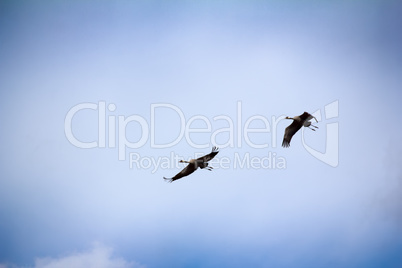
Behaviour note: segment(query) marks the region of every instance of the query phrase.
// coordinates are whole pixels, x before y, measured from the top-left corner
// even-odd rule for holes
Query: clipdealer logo
[[[193,149],[208,149],[212,144],[221,148],[240,148],[245,145],[253,149],[275,148],[281,143],[282,133],[277,137],[278,123],[286,116],[273,116],[269,119],[262,115],[254,115],[244,119],[241,100],[237,102],[236,111],[236,116],[233,118],[227,115],[217,115],[211,119],[203,115],[194,115],[186,120],[185,114],[178,106],[168,103],[162,103],[150,104],[149,120],[138,114],[133,114],[128,116],[115,114],[117,107],[114,103],[107,104],[104,100],[97,103],[81,103],[74,106],[67,112],[64,124],[64,129],[67,140],[73,145],[80,149],[103,148],[117,148],[119,161],[125,161],[128,154],[130,168],[152,169],[154,173],[159,168],[170,168],[177,167],[177,160],[179,156],[170,154],[170,158],[141,155],[137,152],[131,151],[148,145],[152,149],[172,148],[184,139]],[[269,152],[264,157],[254,157],[248,153],[241,155],[236,152],[232,158],[224,157],[216,158],[215,161],[219,168],[251,168],[286,169],[286,159],[282,156],[278,156],[276,152]],[[337,122],[327,126],[327,149],[324,154],[308,146],[304,139],[304,128],[302,134],[303,147],[311,154],[322,162],[334,167],[338,165],[338,144]],[[156,127],[157,111],[162,112],[168,110],[174,113],[180,123],[176,126],[180,132],[175,138],[165,143],[156,143]],[[78,117],[83,110],[88,110],[97,113],[97,130],[97,140],[88,141],[82,140],[74,135],[74,130],[73,118]],[[209,142],[202,144],[197,143],[191,137],[191,133],[207,133],[210,137]],[[270,143],[255,143],[252,139],[250,134],[270,135]],[[338,100],[326,106],[326,113],[333,117],[338,112]],[[127,138],[127,129],[129,125],[136,128],[139,138],[136,142]],[[217,134],[226,133],[228,137],[224,143],[218,144],[217,139]],[[213,130],[213,124],[218,121],[224,122],[227,126]],[[203,122],[206,127],[202,128],[193,127],[194,122]],[[258,122],[264,126],[260,128],[251,128],[252,122]],[[320,110],[313,114],[321,121]]]
[[[317,159],[333,167],[337,167],[339,164],[339,123],[337,120],[339,116],[339,101],[335,101],[328,104],[324,107],[324,116],[322,116],[321,110],[318,110],[312,114],[315,116],[319,122],[323,122],[323,117],[325,117],[326,136],[325,147],[325,152],[320,152],[320,151],[309,146],[305,140],[304,135],[305,128],[302,128],[302,142],[303,146],[306,150],[308,152]]]

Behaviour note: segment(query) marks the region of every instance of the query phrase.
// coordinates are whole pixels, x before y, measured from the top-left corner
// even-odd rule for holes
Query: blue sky
[[[399,140],[401,129],[398,118],[402,67],[401,4],[396,1],[302,1],[133,1],[55,1],[1,1],[0,6],[0,143],[0,267],[223,267],[400,267],[402,244],[402,178],[399,157],[402,150]],[[186,122],[197,116],[211,123],[211,131],[190,134],[190,142],[206,145],[195,149],[185,137],[169,148],[153,148],[150,138],[135,120],[122,129],[118,118],[141,118],[151,126],[151,107],[156,104],[170,104],[182,112]],[[283,131],[290,122],[282,119],[270,133],[252,133],[247,137],[255,144],[270,144],[265,148],[256,148],[247,143],[243,132],[247,119],[259,116],[273,126],[273,119],[300,114],[305,111],[319,113],[321,117],[318,131],[303,130],[305,144],[323,153],[330,137],[336,137],[338,165],[334,167],[311,155],[303,144],[301,131],[295,135],[289,149],[280,147]],[[226,120],[215,120],[218,115],[233,119],[235,145],[221,146],[230,140],[230,132],[217,134],[214,141],[222,148],[216,160],[226,158],[229,162],[227,169],[216,162],[214,171],[199,170],[190,176],[168,185],[162,178],[173,176],[185,166],[176,164],[166,167],[130,167],[129,156],[135,153],[143,159],[163,159],[173,154],[187,159],[211,150],[213,133],[229,126]],[[119,161],[119,148],[108,145],[103,148],[81,149],[71,144],[65,133],[65,118],[72,108],[85,103],[96,105],[96,110],[85,109],[76,113],[72,122],[72,133],[83,142],[98,141],[98,112],[102,102],[116,107],[105,112],[106,120],[116,120],[116,144],[124,137],[133,144],[144,137],[147,141],[139,148],[125,148],[126,161]],[[177,111],[165,107],[155,111],[155,142],[162,144],[169,143],[179,135],[181,122]],[[260,159],[271,156],[271,161],[285,160],[285,168],[235,166],[236,158],[246,155]],[[338,116],[327,120],[324,108],[337,102]],[[190,128],[207,128],[206,121],[194,120]],[[264,128],[262,119],[250,123],[250,128]],[[333,132],[328,124],[338,125],[339,132]],[[237,119],[240,104],[242,120]]]

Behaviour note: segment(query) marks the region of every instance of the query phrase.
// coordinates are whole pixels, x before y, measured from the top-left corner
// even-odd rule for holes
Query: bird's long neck
[[[193,159],[189,161],[183,160],[179,161],[182,163],[194,164],[195,162],[195,160]]]
[[[291,119],[298,122],[302,121],[300,117],[298,116],[294,116],[296,117],[291,118],[293,117],[289,117],[286,119]]]

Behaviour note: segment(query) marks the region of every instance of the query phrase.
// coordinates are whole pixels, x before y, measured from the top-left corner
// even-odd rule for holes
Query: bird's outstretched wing
[[[288,147],[290,146],[290,142],[294,134],[300,129],[302,125],[298,122],[297,121],[293,121],[285,130],[285,132],[283,140],[282,147]]]
[[[196,169],[195,165],[193,164],[188,164],[184,169],[172,178],[165,178],[165,177],[163,178],[169,182],[172,182],[181,178],[189,175],[195,171]]]
[[[214,158],[219,152],[219,147],[218,149],[215,145],[212,149],[211,153],[208,154],[204,156],[200,157],[196,159],[198,163],[200,161],[204,162],[207,162]]]
[[[312,119],[313,117],[316,121],[317,122],[318,122],[316,118],[312,115],[306,112],[303,113],[303,114],[299,116],[302,122],[304,121],[308,121]]]

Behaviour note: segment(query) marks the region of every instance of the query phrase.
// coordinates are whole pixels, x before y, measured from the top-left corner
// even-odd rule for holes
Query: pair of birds
[[[171,178],[163,178],[169,182],[172,182],[181,178],[189,175],[194,172],[197,168],[206,169],[212,171],[213,167],[208,166],[208,162],[215,157],[219,153],[218,148],[214,146],[212,149],[211,153],[196,159],[191,159],[190,161],[180,160],[179,163],[189,163],[182,171]],[[286,148],[290,146],[290,142],[293,136],[302,126],[307,127],[314,131],[318,127],[313,125],[310,120],[314,118],[318,124],[318,122],[316,118],[310,114],[305,112],[299,116],[291,117],[285,117],[285,119],[289,119],[294,120],[285,130],[282,146]]]

